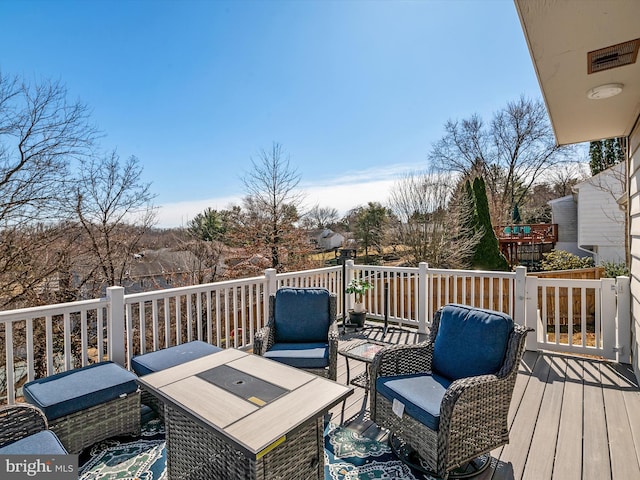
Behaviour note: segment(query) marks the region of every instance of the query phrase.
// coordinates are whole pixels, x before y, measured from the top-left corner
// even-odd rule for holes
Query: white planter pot
[[[365,312],[364,303],[355,303],[354,306],[354,312],[358,313]]]

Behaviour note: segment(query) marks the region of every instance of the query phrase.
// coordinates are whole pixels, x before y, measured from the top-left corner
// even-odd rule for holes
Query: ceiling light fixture
[[[621,93],[623,89],[624,85],[620,83],[611,83],[598,86],[591,89],[587,92],[587,97],[594,100],[603,99],[615,96]]]

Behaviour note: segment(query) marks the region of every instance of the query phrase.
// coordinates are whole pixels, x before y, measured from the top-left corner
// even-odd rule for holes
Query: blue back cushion
[[[461,305],[452,305],[444,306],[441,311],[440,322],[434,345],[434,350],[432,367],[433,371],[449,379],[454,380],[471,376],[497,373],[504,360],[510,334],[513,330],[513,321],[510,316],[500,312],[473,308]]]
[[[306,342],[326,342],[328,338],[328,332],[333,319],[330,318],[329,309],[329,290],[317,288],[283,288],[276,291],[274,316],[275,330],[275,341],[279,343]]]

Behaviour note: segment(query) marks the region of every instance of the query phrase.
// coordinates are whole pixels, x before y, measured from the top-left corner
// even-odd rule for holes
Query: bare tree
[[[308,226],[310,228],[328,228],[339,220],[338,210],[331,207],[320,207],[319,205],[315,205],[304,215],[303,220]]]
[[[54,281],[53,277],[64,257],[60,252],[67,252],[73,237],[65,220],[69,219],[64,210],[69,184],[71,163],[90,155],[97,135],[95,128],[90,124],[88,108],[80,102],[68,102],[66,89],[60,83],[45,80],[31,83],[0,73],[0,253],[0,300],[4,306],[30,306],[52,298],[42,295]]]
[[[311,248],[304,232],[299,231],[295,224],[299,221],[299,210],[304,196],[297,189],[301,177],[290,163],[290,159],[280,144],[274,143],[269,151],[262,150],[257,160],[251,159],[252,169],[246,173],[243,179],[247,195],[243,201],[243,228],[237,233],[246,237],[245,246],[253,247],[259,253],[269,258],[271,267],[281,271],[299,263],[301,255]]]
[[[562,197],[571,194],[574,186],[588,178],[587,170],[583,163],[575,162],[567,162],[547,170],[545,177],[546,180],[554,192],[556,198]]]
[[[390,194],[389,207],[399,221],[395,226],[395,233],[398,238],[397,242],[405,248],[404,256],[409,264],[416,265],[421,262],[426,262],[435,267],[468,268],[479,238],[468,226],[472,223],[468,220],[473,217],[473,207],[467,198],[456,191],[457,179],[451,175],[439,174],[433,171],[420,173],[412,172],[396,182]]]
[[[540,101],[520,97],[517,101],[508,103],[506,107],[495,113],[488,128],[482,122],[476,114],[469,119],[458,122],[449,121],[445,126],[445,136],[433,145],[429,157],[432,163],[444,171],[456,171],[466,176],[480,174],[485,179],[488,190],[492,213],[495,221],[505,221],[509,216],[514,204],[522,204],[533,186],[547,170],[565,159],[567,153],[574,150],[570,147],[557,147],[545,107]]]
[[[83,232],[80,241],[83,245],[89,262],[84,280],[86,284],[92,284],[95,289],[105,286],[121,285],[126,274],[128,265],[139,247],[140,239],[155,223],[155,209],[151,203],[154,196],[150,192],[150,184],[141,182],[142,168],[135,157],[131,157],[123,163],[115,151],[105,156],[84,162],[80,172],[75,191],[75,212]]]

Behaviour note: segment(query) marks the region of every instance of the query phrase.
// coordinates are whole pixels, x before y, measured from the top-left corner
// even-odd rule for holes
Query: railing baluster
[[[88,340],[87,317],[87,310],[82,310],[80,315],[81,329],[81,352],[82,366],[88,365]]]
[[[168,347],[172,345],[171,338],[171,331],[170,308],[170,300],[168,296],[163,299],[163,312],[165,331],[165,346]]]
[[[45,317],[46,331],[46,361],[47,370],[46,375],[49,376],[54,374],[53,353],[53,322],[52,315],[48,315]]]
[[[212,320],[212,301],[211,292],[209,289],[206,293],[206,312],[207,328],[206,326],[207,334],[207,342],[211,344],[213,339],[212,334],[213,323]]]
[[[26,321],[26,343],[27,365],[27,381],[31,381],[35,379],[34,351],[33,319],[29,317]]]
[[[72,369],[71,343],[71,327],[70,316],[68,312],[63,313],[63,328],[64,336],[63,334],[64,342],[63,341],[64,348],[64,365],[66,371]]]
[[[6,362],[5,372],[8,404],[14,404],[16,396],[15,391],[14,355],[13,342],[13,322],[5,322],[5,335]]]
[[[176,345],[183,344],[182,329],[182,324],[181,301],[181,296],[177,294],[174,298],[175,303],[176,321]]]

